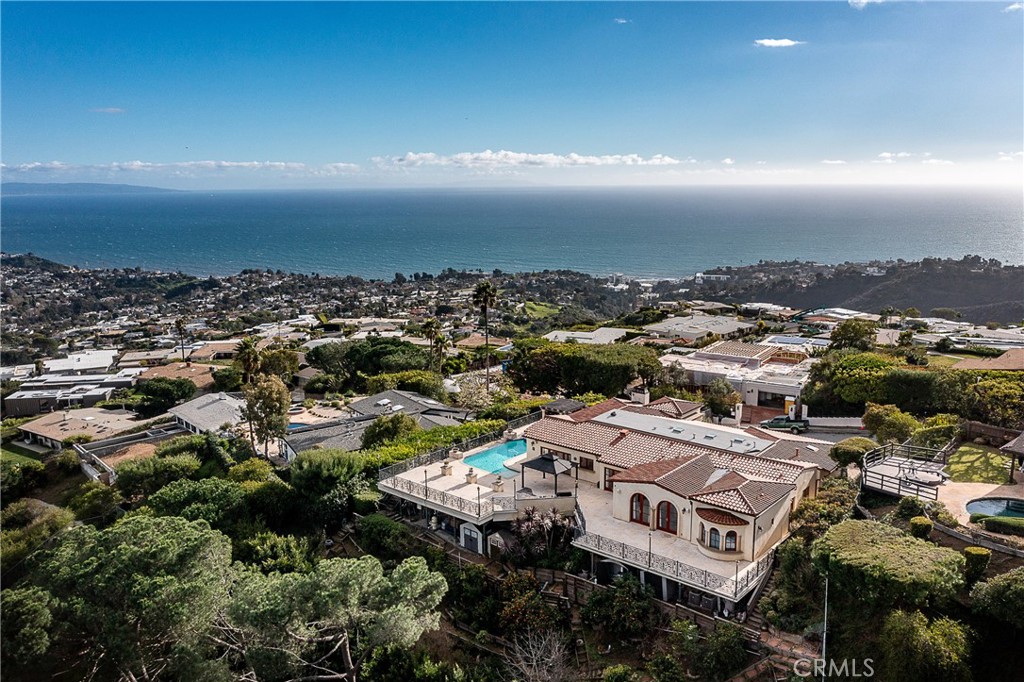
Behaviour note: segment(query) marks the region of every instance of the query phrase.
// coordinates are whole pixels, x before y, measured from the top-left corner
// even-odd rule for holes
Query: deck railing
[[[593,551],[605,557],[619,559],[633,566],[659,574],[689,585],[730,597],[734,600],[738,599],[757,583],[758,578],[770,570],[772,565],[774,550],[770,551],[756,562],[731,577],[725,576],[693,566],[681,561],[593,533],[585,532],[585,519],[582,523],[584,530],[572,541],[575,546]],[[576,518],[581,519],[582,515],[579,511]]]
[[[492,516],[495,512],[516,510],[514,496],[492,496],[487,498],[479,497],[477,501],[432,488],[414,481],[396,476],[379,482],[380,487],[406,493],[414,497],[421,498],[426,501],[435,503],[447,509],[457,511],[477,519],[482,519]]]

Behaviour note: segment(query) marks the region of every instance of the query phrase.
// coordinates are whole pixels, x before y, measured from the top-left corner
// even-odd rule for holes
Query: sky
[[[1020,2],[821,2],[493,3],[5,2],[0,3],[0,132],[3,181],[124,183],[187,189],[757,184],[930,184],[1021,185],[1024,174],[1024,17]]]

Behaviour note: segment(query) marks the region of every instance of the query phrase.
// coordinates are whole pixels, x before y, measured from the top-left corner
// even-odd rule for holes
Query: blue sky
[[[347,187],[425,185],[628,185],[806,183],[1020,184],[1024,133],[1024,16],[1019,3],[888,2],[468,3],[4,3],[2,11],[2,104],[3,180],[120,182],[187,188]]]

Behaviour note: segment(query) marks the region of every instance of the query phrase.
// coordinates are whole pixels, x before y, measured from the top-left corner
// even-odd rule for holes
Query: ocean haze
[[[567,268],[600,275],[614,272],[653,277],[680,277],[717,266],[750,264],[762,260],[858,261],[978,255],[1011,264],[1024,264],[1024,208],[1019,190],[927,188],[705,187],[662,189],[411,190],[211,192],[77,196],[4,196],[0,214],[4,252],[30,252],[59,262],[86,267],[137,267],[202,275],[224,275],[251,268],[391,278],[395,273],[437,272],[445,268],[521,271]]]

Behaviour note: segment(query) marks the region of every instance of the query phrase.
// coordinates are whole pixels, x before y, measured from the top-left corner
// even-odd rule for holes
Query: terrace
[[[684,538],[664,532],[646,530],[633,523],[612,517],[612,495],[590,484],[581,484],[577,491],[578,510],[576,522],[580,532],[572,544],[625,565],[664,577],[732,601],[737,601],[758,584],[758,578],[767,572],[772,563],[772,552],[767,553],[757,562],[719,560],[702,553],[696,544]]]

